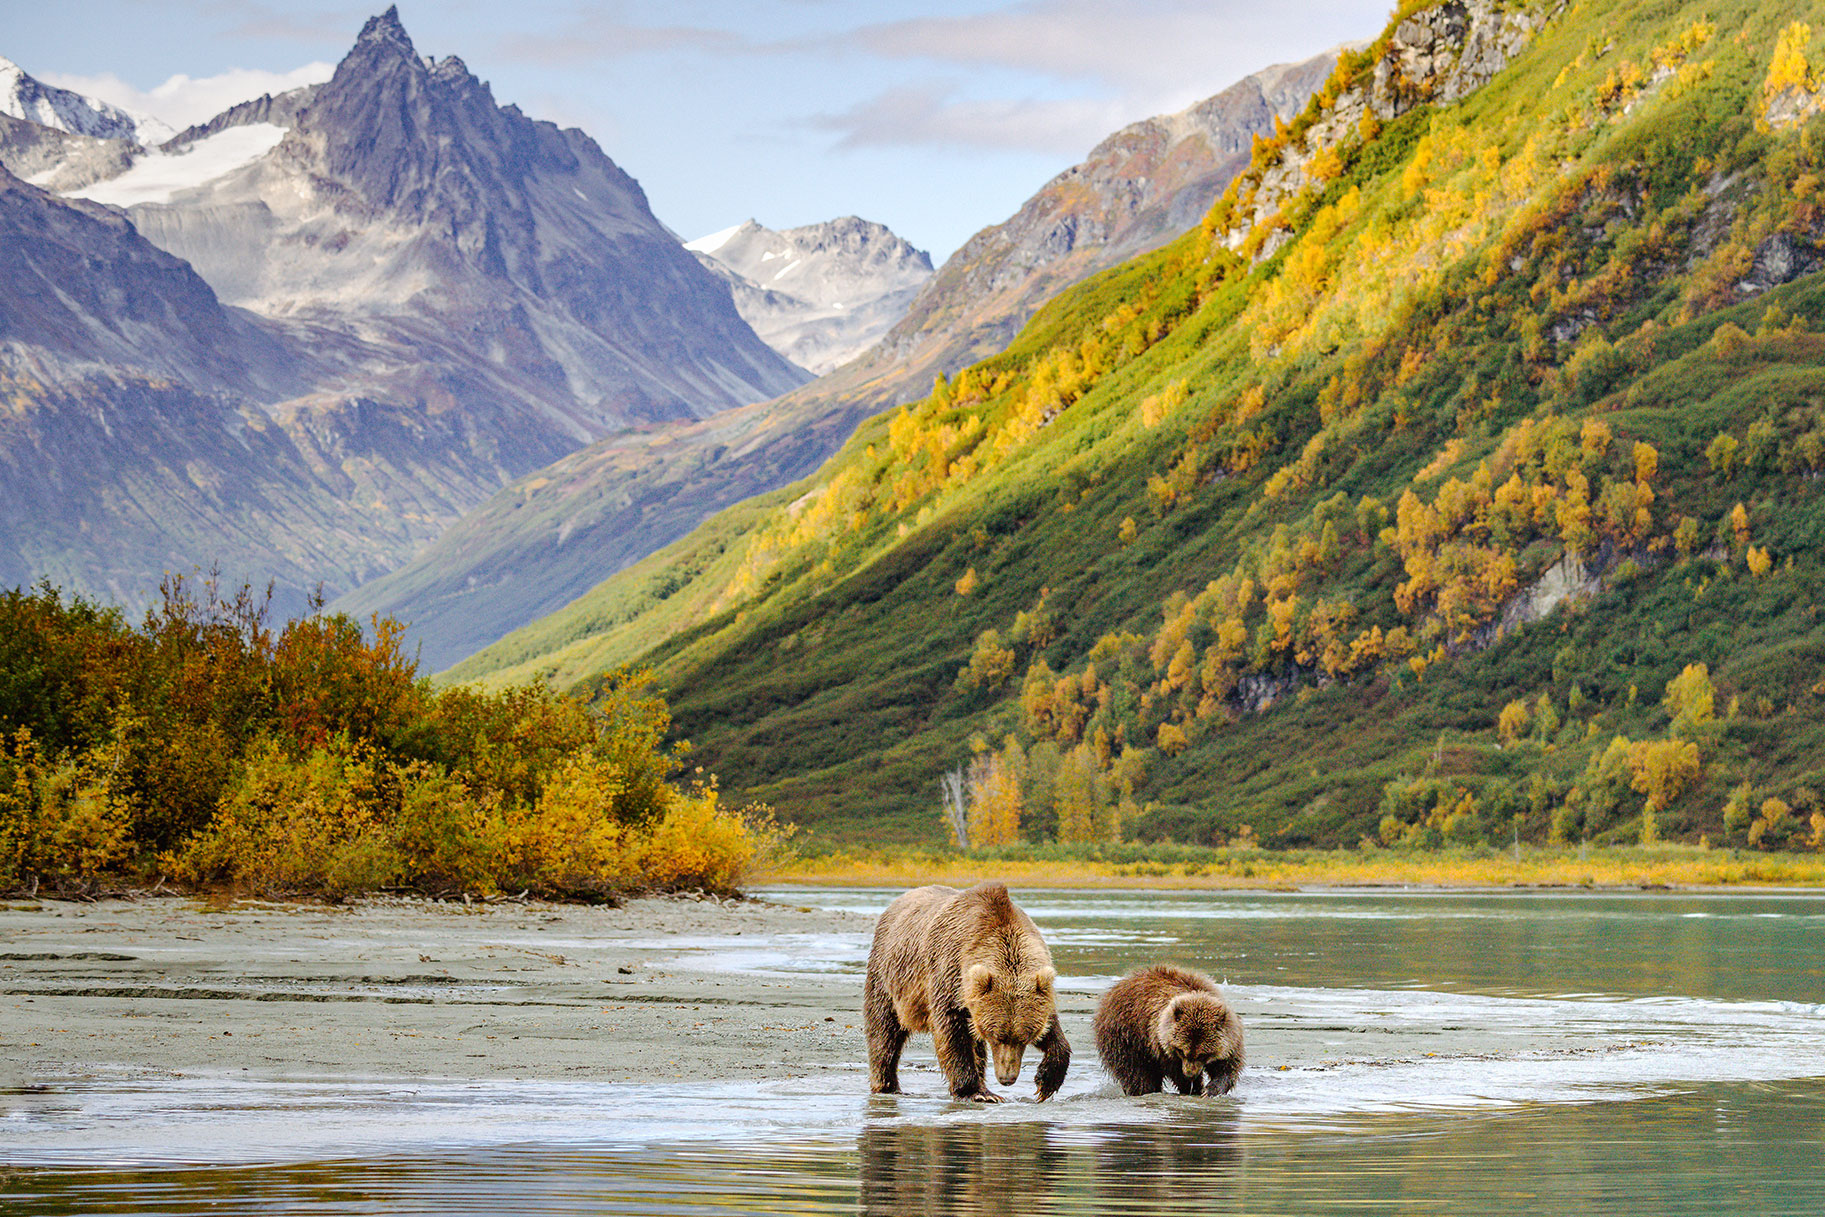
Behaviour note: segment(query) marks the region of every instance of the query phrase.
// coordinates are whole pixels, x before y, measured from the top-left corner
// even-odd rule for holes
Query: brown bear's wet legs
[[[889,996],[871,973],[865,981],[864,1011],[865,1031],[869,1051],[872,1094],[900,1094],[896,1068],[909,1033],[899,1020]]]
[[[976,1039],[966,1010],[958,1009],[945,1012],[933,1021],[932,1031],[939,1064],[946,1077],[953,1098],[983,1102],[999,1102],[1000,1098],[985,1088],[987,1047]]]
[[[1171,1080],[1180,1094],[1198,1096],[1204,1094],[1204,1081],[1202,1071],[1194,1074],[1183,1074],[1176,1068],[1167,1069],[1165,1076]]]
[[[1070,1045],[1063,1033],[1058,1017],[1054,1014],[1046,1031],[1034,1044],[1043,1053],[1036,1073],[1037,1098],[1043,1102],[1060,1088],[1069,1066],[1071,1055]]]
[[[1211,1062],[1207,1067],[1209,1079],[1208,1092],[1212,1095],[1226,1095],[1232,1091],[1237,1081],[1243,1063],[1240,1057]]]

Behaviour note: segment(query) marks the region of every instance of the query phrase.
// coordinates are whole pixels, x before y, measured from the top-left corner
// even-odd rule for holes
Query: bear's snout
[[[1016,1082],[1019,1076],[1025,1047],[1023,1043],[997,1043],[992,1048],[994,1064],[997,1076],[1002,1085],[1009,1086]]]

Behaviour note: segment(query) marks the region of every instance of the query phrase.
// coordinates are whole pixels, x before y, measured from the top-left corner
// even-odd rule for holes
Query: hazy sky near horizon
[[[681,0],[666,3],[448,0],[403,0],[399,15],[421,56],[460,56],[502,103],[586,132],[643,185],[658,217],[687,240],[750,218],[777,229],[853,213],[886,224],[940,261],[978,228],[1006,219],[1036,188],[1127,122],[1182,108],[1271,63],[1295,61],[1342,42],[1374,37],[1385,22],[1391,0]],[[326,78],[382,0],[351,4],[330,0],[0,0],[0,53],[41,79],[148,112],[181,127],[254,95]]]

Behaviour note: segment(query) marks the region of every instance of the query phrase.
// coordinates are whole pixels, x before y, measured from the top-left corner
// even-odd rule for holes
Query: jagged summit
[[[391,5],[382,13],[368,19],[357,38],[356,44],[358,48],[365,44],[374,43],[389,44],[398,47],[408,54],[416,55],[413,44],[400,19],[396,5]]]

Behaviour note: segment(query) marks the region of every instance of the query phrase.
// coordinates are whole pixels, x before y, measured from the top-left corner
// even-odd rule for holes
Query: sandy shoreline
[[[0,1071],[0,1087],[96,1074],[155,1076],[244,1069],[255,1075],[638,1080],[657,1078],[793,1077],[866,1062],[853,977],[720,975],[667,967],[682,940],[762,934],[868,933],[872,918],[763,901],[635,900],[620,908],[515,903],[467,906],[415,901],[375,901],[346,907],[243,903],[221,912],[182,898],[132,901],[13,903],[0,908]]]

